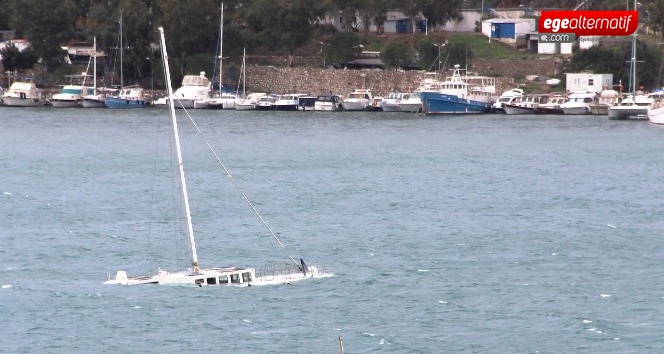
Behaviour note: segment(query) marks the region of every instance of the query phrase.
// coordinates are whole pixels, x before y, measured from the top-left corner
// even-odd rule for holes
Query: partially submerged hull
[[[196,272],[191,270],[176,272],[171,272],[160,270],[155,276],[142,276],[128,277],[126,271],[118,271],[114,278],[110,278],[104,283],[111,285],[139,285],[150,284],[184,286],[251,286],[288,284],[305,279],[329,277],[333,275],[313,266],[302,265],[297,267],[289,265],[270,267],[259,270],[258,277],[254,268],[223,267],[203,269]]]

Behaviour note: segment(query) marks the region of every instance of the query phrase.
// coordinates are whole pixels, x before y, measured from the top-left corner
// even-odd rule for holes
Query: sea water
[[[0,210],[2,217],[0,252],[0,353],[340,353],[339,336],[347,353],[658,353],[664,351],[664,215],[662,211],[664,128],[644,121],[611,121],[601,116],[432,116],[392,113],[247,112],[194,110],[189,113],[232,177],[227,176],[182,110],[178,113],[196,241],[201,267],[223,265],[256,266],[295,260],[323,266],[335,276],[287,285],[243,288],[225,287],[111,286],[102,283],[119,268],[133,275],[165,269],[183,270],[189,263],[188,241],[171,237],[183,226],[171,222],[179,208],[171,194],[179,192],[171,158],[162,153],[172,149],[166,109],[137,110],[25,108],[0,107]],[[248,206],[245,195],[284,247],[280,246]]]

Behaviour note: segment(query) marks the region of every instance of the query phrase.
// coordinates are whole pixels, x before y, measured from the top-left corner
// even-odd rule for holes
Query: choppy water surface
[[[664,129],[644,121],[610,121],[603,117],[515,117],[507,116],[433,117],[384,113],[280,113],[217,111],[191,111],[202,132],[288,250],[284,252],[264,230],[179,111],[194,223],[202,265],[260,266],[288,260],[288,255],[325,265],[336,276],[286,286],[242,288],[129,287],[102,285],[109,272],[124,268],[132,274],[187,267],[187,243],[172,241],[171,161],[161,153],[170,147],[166,111],[156,109],[132,111],[0,107],[0,209],[2,216],[0,259],[0,312],[3,324],[0,348],[7,353],[172,353],[186,351],[204,353],[339,353],[338,337],[343,336],[346,353],[658,353],[664,348],[664,251],[662,214]]]

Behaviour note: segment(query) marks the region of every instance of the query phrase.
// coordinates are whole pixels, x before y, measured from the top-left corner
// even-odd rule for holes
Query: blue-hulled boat
[[[117,96],[106,96],[104,101],[106,106],[109,108],[144,108],[150,105],[150,101],[145,98],[144,93],[144,89],[139,87],[123,87],[119,92]]]
[[[495,79],[490,77],[461,75],[461,70],[458,64],[454,66],[452,77],[448,77],[443,81],[436,82],[427,89],[420,92],[420,96],[423,110],[426,114],[463,114],[486,113],[490,111],[492,103],[495,97]]]
[[[104,100],[105,105],[109,108],[143,108],[147,107],[151,104],[144,96],[144,89],[137,86],[124,86],[123,73],[123,47],[122,14],[119,21],[120,29],[120,37],[119,41],[120,45],[119,47],[120,51],[120,87],[117,95],[106,96]]]

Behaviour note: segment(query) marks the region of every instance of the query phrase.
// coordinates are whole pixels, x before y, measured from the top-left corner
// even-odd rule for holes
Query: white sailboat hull
[[[647,110],[647,116],[650,122],[656,124],[664,125],[664,106],[661,106],[656,108],[652,107]]]
[[[142,276],[128,277],[125,271],[117,271],[115,278],[110,278],[104,283],[111,285],[139,285],[150,284],[180,286],[251,286],[288,284],[306,279],[330,277],[334,274],[320,270],[315,266],[308,266],[305,273],[301,268],[290,265],[267,267],[257,276],[254,268],[239,268],[227,267],[203,269],[196,272],[191,270],[175,272],[159,270],[158,274],[151,276]]]

